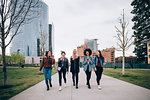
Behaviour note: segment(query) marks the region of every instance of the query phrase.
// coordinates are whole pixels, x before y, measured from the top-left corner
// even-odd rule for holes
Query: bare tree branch
[[[124,74],[124,70],[125,66],[124,68],[125,64],[125,51],[129,49],[129,47],[133,44],[132,39],[132,35],[130,38],[128,35],[129,31],[126,32],[126,29],[129,23],[125,21],[125,17],[124,10],[123,8],[123,13],[121,14],[121,18],[119,18],[119,23],[121,27],[121,29],[120,29],[116,26],[115,26],[117,34],[115,37],[116,37],[118,41],[117,42],[117,46],[120,48],[117,50],[122,51],[123,55],[123,59],[122,57],[123,61],[122,66],[123,64],[122,71],[123,76]]]

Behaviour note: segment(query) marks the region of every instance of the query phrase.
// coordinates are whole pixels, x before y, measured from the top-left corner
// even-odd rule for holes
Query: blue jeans
[[[50,84],[51,82],[51,73],[52,69],[50,68],[43,68],[43,72],[45,77],[45,82],[47,86],[49,86],[48,83],[48,79]]]

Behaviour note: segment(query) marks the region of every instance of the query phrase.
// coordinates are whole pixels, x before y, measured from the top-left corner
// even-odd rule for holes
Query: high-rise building
[[[44,34],[48,34],[49,32],[48,33],[49,28],[48,23],[48,7],[44,2],[40,0],[39,3],[40,7],[38,8],[32,8],[38,10],[39,14],[38,16],[37,16],[33,19],[32,19],[30,23],[26,24],[23,25],[20,29],[21,33],[20,33],[14,37],[13,41],[12,41],[10,49],[10,53],[14,52],[18,52],[16,51],[19,50],[21,51],[19,52],[25,56],[40,56],[40,42],[41,42],[39,38],[40,38],[40,33],[42,28],[42,33]],[[48,50],[48,39],[47,37],[46,47],[45,45],[46,48],[47,46],[46,50]],[[12,31],[13,33],[13,28]]]
[[[88,45],[88,49],[89,48],[94,52],[96,52],[98,49],[97,39],[85,39],[84,42],[85,45]]]
[[[49,52],[50,50],[53,56],[54,52],[54,33],[53,28],[54,30],[54,25],[53,24],[49,24]]]

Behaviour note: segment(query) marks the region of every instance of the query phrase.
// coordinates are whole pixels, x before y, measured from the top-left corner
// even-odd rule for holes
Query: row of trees
[[[6,64],[13,64],[24,63],[25,59],[25,57],[23,55],[16,52],[15,52],[10,55],[12,56],[8,56],[4,57],[6,58]],[[2,62],[2,55],[0,55],[0,62]]]

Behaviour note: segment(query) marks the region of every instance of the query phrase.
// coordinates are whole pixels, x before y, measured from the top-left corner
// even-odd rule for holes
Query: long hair
[[[100,58],[103,59],[105,58],[103,57],[100,50],[98,50]]]
[[[76,57],[78,57],[77,51],[78,50],[74,49],[72,54],[72,58],[75,59],[74,56],[74,51],[76,51]]]
[[[50,60],[51,57],[49,56],[48,58],[48,52],[52,53],[50,52],[52,51],[46,51],[45,55],[48,59],[48,63],[51,64],[52,64],[52,59]]]

